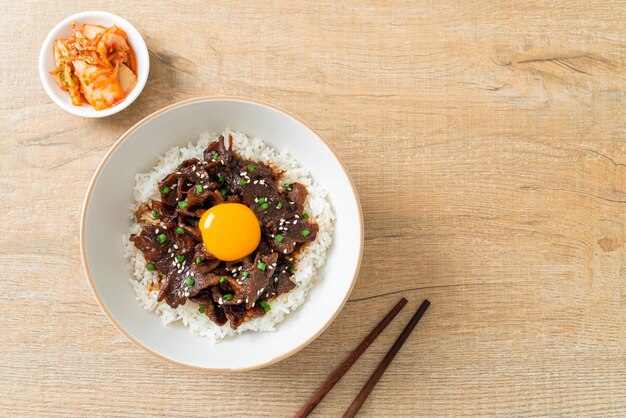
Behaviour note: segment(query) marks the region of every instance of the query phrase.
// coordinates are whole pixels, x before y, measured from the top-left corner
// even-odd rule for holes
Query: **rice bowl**
[[[307,346],[331,324],[345,304],[355,283],[363,254],[363,219],[357,193],[346,169],[332,149],[313,129],[295,116],[264,103],[247,99],[227,97],[200,97],[168,106],[143,119],[121,136],[106,154],[95,172],[86,194],[81,217],[80,246],[85,275],[96,301],[112,324],[132,342],[150,354],[170,363],[202,370],[238,371],[265,367],[287,358]],[[334,214],[332,244],[327,250],[324,265],[318,272],[318,280],[309,290],[304,303],[287,315],[274,332],[244,332],[214,344],[207,338],[192,332],[180,320],[165,327],[160,316],[140,306],[129,280],[131,276],[121,239],[123,234],[128,234],[131,223],[127,213],[137,204],[132,191],[136,184],[136,174],[150,172],[157,162],[156,156],[173,147],[188,147],[188,141],[197,139],[200,131],[221,132],[227,127],[234,127],[252,138],[262,138],[275,149],[288,151],[326,192]]]

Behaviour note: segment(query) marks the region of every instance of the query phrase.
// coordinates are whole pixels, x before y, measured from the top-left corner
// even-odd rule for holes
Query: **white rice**
[[[222,134],[227,139],[232,134],[234,149],[242,158],[268,163],[285,171],[284,182],[299,182],[305,185],[309,192],[304,209],[319,226],[319,232],[315,241],[306,246],[294,260],[294,273],[292,279],[297,285],[294,289],[271,300],[271,310],[262,317],[245,322],[234,331],[228,323],[222,326],[217,325],[205,315],[198,312],[198,305],[191,301],[174,309],[163,301],[157,302],[158,289],[151,288],[150,284],[156,285],[158,280],[156,271],[147,271],[144,256],[129,239],[130,234],[140,232],[141,226],[133,220],[129,233],[122,237],[124,252],[133,275],[130,282],[135,292],[138,303],[148,311],[154,311],[161,316],[165,324],[180,321],[192,331],[215,342],[222,338],[246,331],[274,331],[278,323],[282,321],[289,312],[294,310],[304,302],[309,290],[316,280],[318,272],[325,262],[327,250],[331,244],[334,216],[325,190],[311,178],[310,173],[291,157],[286,150],[278,150],[266,144],[259,138],[250,138],[244,134],[226,129]],[[177,167],[183,161],[190,158],[202,159],[202,154],[210,142],[218,139],[219,135],[202,132],[195,144],[191,142],[185,147],[172,147],[163,156],[159,156],[159,162],[150,172],[136,175],[136,182],[134,193],[136,204],[132,209],[132,214],[140,204],[152,199],[159,200],[158,182]]]

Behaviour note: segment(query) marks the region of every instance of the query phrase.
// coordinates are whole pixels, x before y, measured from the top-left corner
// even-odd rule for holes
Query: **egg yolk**
[[[225,261],[232,261],[240,259],[253,252],[259,244],[261,235],[260,224],[252,210],[243,204],[235,203],[224,203],[213,207],[203,213],[198,225],[207,251],[220,260]]]

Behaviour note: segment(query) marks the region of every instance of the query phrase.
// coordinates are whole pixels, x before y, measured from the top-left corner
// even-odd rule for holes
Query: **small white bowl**
[[[111,148],[96,171],[87,192],[82,212],[80,234],[81,252],[84,269],[95,297],[104,312],[118,329],[137,345],[163,359],[182,365],[211,370],[247,370],[266,366],[285,358],[303,348],[320,335],[338,314],[350,295],[360,267],[363,245],[363,220],[357,193],[346,169],[331,148],[315,131],[293,115],[260,102],[235,98],[197,98],[172,105],[158,111],[139,122],[122,136]],[[122,237],[130,228],[129,209],[134,202],[133,191],[136,174],[150,171],[158,161],[157,156],[174,146],[184,146],[190,141],[196,141],[201,131],[222,132],[226,127],[263,139],[276,149],[289,151],[327,192],[335,215],[333,240],[324,267],[303,304],[278,324],[275,332],[248,332],[225,339],[214,345],[178,323],[165,326],[156,313],[147,311],[139,306],[129,280],[131,276],[123,256]]]
[[[130,105],[141,93],[148,79],[150,64],[148,49],[138,30],[126,20],[114,14],[101,11],[87,11],[70,16],[59,23],[49,32],[42,46],[39,57],[39,75],[44,88],[52,100],[64,110],[78,116],[90,118],[99,118],[109,116],[121,111]],[[98,111],[86,103],[81,106],[76,106],[72,104],[69,93],[61,89],[50,72],[56,69],[52,46],[55,39],[66,38],[72,35],[71,25],[72,21],[80,25],[88,23],[108,27],[115,25],[125,31],[128,37],[128,41],[135,54],[137,63],[137,84],[122,102],[110,108]]]

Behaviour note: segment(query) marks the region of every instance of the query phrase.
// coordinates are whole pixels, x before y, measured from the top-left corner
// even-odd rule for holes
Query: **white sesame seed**
[[[299,215],[295,215],[295,218],[298,219],[299,219]]]
[[[298,221],[297,219],[293,221],[293,225],[296,225]]]
[[[265,184],[265,180],[261,179],[260,181],[259,179],[259,184],[264,185]]]
[[[173,246],[174,249],[178,249],[178,247],[175,243]]]
[[[283,252],[285,254],[287,254],[287,249],[284,249]]]
[[[167,226],[163,224],[160,226],[165,230],[167,230]]]
[[[157,228],[155,231],[155,233],[159,234],[157,233],[159,233],[159,229]]]
[[[260,181],[256,180],[252,183],[256,185],[257,183],[258,185],[258,182]]]

